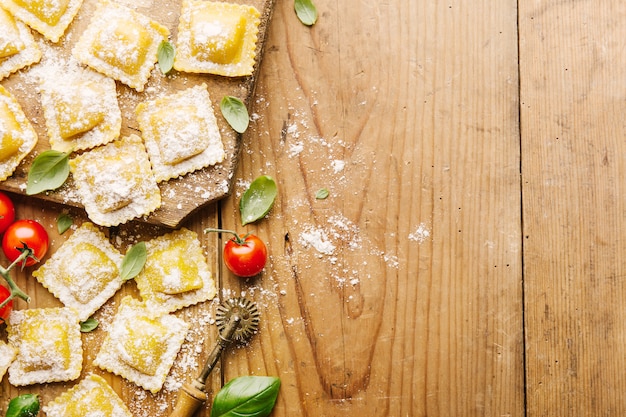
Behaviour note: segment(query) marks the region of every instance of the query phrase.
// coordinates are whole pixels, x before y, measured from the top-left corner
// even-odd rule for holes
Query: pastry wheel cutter
[[[224,301],[216,310],[216,321],[219,331],[219,337],[217,343],[207,359],[203,369],[195,380],[185,384],[180,392],[174,409],[169,417],[191,417],[208,399],[208,394],[206,388],[206,380],[218,361],[224,349],[234,342],[244,344],[258,331],[260,319],[258,309],[254,303],[244,298],[240,297]]]

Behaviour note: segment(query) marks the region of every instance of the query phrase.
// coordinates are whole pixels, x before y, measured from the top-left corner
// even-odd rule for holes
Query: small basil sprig
[[[57,229],[59,234],[63,234],[64,233],[71,227],[73,223],[73,219],[72,218],[69,214],[65,213],[61,213],[57,218]]]
[[[132,246],[127,252],[122,261],[120,271],[120,276],[124,282],[130,280],[139,274],[143,268],[147,259],[147,251],[145,242],[139,242]]]
[[[33,161],[28,173],[26,193],[29,195],[37,194],[44,191],[57,189],[67,180],[70,171],[69,162],[69,154],[54,150],[46,150],[38,155]]]
[[[266,216],[272,207],[277,194],[277,187],[273,178],[264,174],[255,179],[244,193],[240,201],[240,211],[242,226],[256,221]]]
[[[6,414],[6,417],[34,417],[38,415],[40,407],[39,399],[37,394],[24,394],[19,396],[12,399],[9,403]]]
[[[317,20],[318,15],[317,10],[315,6],[311,0],[295,0],[294,7],[296,14],[299,19],[304,25],[311,26],[315,24]]]
[[[158,47],[157,54],[158,64],[163,74],[168,74],[172,70],[176,51],[174,45],[167,40],[163,40]]]
[[[326,199],[329,195],[329,190],[326,188],[320,188],[316,193],[315,198],[319,200],[321,200]]]
[[[240,416],[253,417],[265,417],[269,415],[273,409],[279,392],[280,384],[280,379],[276,377],[264,376],[243,376],[235,378],[230,381],[219,391],[215,397],[211,411],[210,417],[236,417]]]
[[[249,115],[245,104],[238,98],[230,96],[224,96],[220,103],[220,109],[222,114],[231,127],[238,133],[243,133],[247,130],[249,123]]]
[[[83,333],[88,333],[96,329],[97,328],[99,324],[98,320],[91,318],[87,319],[87,320],[80,322],[80,331]]]

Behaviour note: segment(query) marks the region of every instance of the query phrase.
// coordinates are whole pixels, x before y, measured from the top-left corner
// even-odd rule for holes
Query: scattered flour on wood
[[[408,235],[409,240],[414,241],[420,244],[424,243],[430,236],[431,232],[427,225],[423,223],[420,223],[416,230]]]

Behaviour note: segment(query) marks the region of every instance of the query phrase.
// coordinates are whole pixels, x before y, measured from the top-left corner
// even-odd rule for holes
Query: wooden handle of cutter
[[[185,384],[180,392],[175,406],[173,411],[170,415],[170,417],[192,417],[197,410],[207,401],[208,395],[206,392],[191,384]]]

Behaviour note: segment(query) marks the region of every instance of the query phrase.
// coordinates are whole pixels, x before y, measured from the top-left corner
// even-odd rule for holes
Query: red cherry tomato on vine
[[[20,248],[25,244],[32,250],[34,255],[37,259],[41,260],[48,250],[49,238],[47,233],[43,226],[34,220],[24,219],[13,222],[5,232],[2,241],[2,248],[5,255],[11,262],[15,261],[21,254]],[[27,258],[25,266],[31,266],[38,262],[31,258]]]
[[[14,222],[15,216],[15,210],[14,205],[10,198],[4,193],[0,192],[0,235]]]
[[[11,299],[7,304],[0,308],[0,324],[7,320],[12,310],[13,305],[13,301]],[[0,285],[0,304],[6,300],[11,294],[9,290],[4,286]]]
[[[249,235],[239,235],[228,240],[224,247],[224,261],[227,267],[236,275],[240,277],[251,277],[260,273],[265,266],[267,259],[267,248],[263,241],[255,235],[247,234]]]

